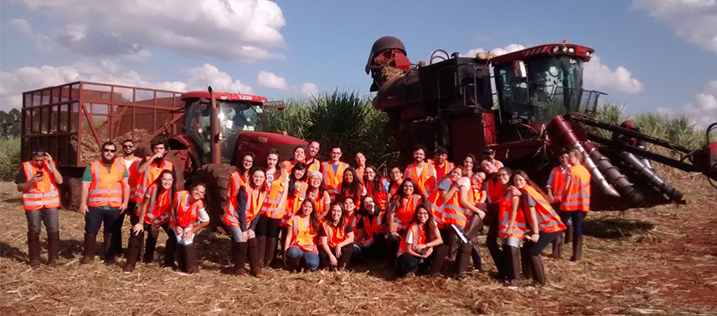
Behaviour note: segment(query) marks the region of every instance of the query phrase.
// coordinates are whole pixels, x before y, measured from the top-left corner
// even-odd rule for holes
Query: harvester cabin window
[[[534,59],[528,65],[528,71],[530,82],[530,96],[533,107],[534,120],[538,122],[546,122],[553,118],[554,116],[568,112],[580,111],[580,97],[582,90],[582,71],[583,61],[568,56],[554,56]]]
[[[500,97],[501,111],[527,119],[530,114],[530,108],[528,94],[528,84],[525,79],[515,78],[511,63],[497,68],[497,73],[498,83],[497,87]]]

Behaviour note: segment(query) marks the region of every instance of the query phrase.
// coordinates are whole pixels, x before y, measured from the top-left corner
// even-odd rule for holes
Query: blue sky
[[[402,38],[412,62],[427,59],[431,51],[441,48],[451,52],[467,53],[477,49],[503,51],[566,40],[594,48],[597,56],[586,68],[586,87],[608,93],[604,100],[625,104],[630,114],[655,111],[672,114],[686,114],[702,125],[717,118],[717,5],[713,0],[555,1],[550,2],[478,1],[449,1],[437,6],[433,1],[352,1],[164,0],[150,2],[141,0],[111,1],[67,0],[1,0],[0,12],[0,109],[17,106],[21,91],[77,80],[85,80],[184,90],[204,89],[208,83],[225,90],[249,92],[275,98],[290,98],[337,88],[367,94],[370,80],[363,70],[370,47],[379,36],[392,35]]]

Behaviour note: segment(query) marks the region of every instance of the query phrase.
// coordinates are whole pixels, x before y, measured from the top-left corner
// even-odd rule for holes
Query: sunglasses
[[[37,152],[32,152],[32,155],[35,156],[44,156],[45,154],[45,152],[41,151],[35,151]]]
[[[123,148],[132,148],[135,146],[133,145],[124,145]]]
[[[109,149],[103,149],[104,152],[106,152],[114,153],[118,150],[114,149],[115,150]]]

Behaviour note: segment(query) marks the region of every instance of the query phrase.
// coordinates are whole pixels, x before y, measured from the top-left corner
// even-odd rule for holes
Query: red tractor
[[[67,209],[78,205],[82,172],[88,163],[99,158],[99,148],[102,143],[109,140],[119,144],[125,139],[133,139],[139,146],[138,154],[150,154],[148,144],[159,135],[167,138],[170,150],[166,158],[174,163],[180,185],[202,182],[207,185],[207,202],[215,226],[226,204],[227,185],[237,162],[247,152],[253,152],[256,156],[255,165],[263,165],[266,154],[272,147],[279,150],[281,159],[289,158],[295,146],[306,145],[305,141],[289,136],[268,132],[264,114],[265,110],[280,110],[284,103],[268,101],[266,97],[245,94],[210,91],[178,92],[87,82],[76,82],[31,91],[23,93],[22,125],[22,157],[28,157],[35,146],[45,146],[53,156],[59,168],[68,179],[61,189],[62,206]]]
[[[404,44],[396,37],[386,36],[377,40],[372,47],[365,70],[374,79],[370,91],[378,91],[373,103],[377,109],[387,112],[403,157],[409,160],[411,147],[417,143],[425,144],[431,151],[437,144],[446,147],[452,159],[461,159],[470,153],[479,154],[486,148],[494,149],[498,158],[512,167],[530,171],[541,183],[545,179],[557,152],[562,149],[576,148],[584,152],[588,158],[586,163],[593,176],[596,193],[621,198],[593,199],[595,208],[618,208],[669,202],[683,202],[682,194],[662,180],[650,166],[650,160],[683,170],[702,173],[717,181],[717,142],[710,143],[709,134],[717,125],[713,124],[708,128],[706,146],[700,150],[693,150],[642,134],[636,127],[626,124],[615,126],[594,119],[601,92],[583,89],[583,65],[594,56],[594,49],[566,42],[541,45],[498,56],[483,52],[467,57],[437,49],[431,55],[429,63],[410,64]],[[678,159],[653,153],[639,145],[644,142],[669,148],[680,154]],[[614,137],[607,139],[596,134],[597,129],[609,130]]]

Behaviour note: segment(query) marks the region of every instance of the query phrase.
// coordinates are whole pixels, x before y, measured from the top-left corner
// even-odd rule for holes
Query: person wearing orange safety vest
[[[450,199],[451,195],[447,195],[448,192],[453,184],[460,179],[463,173],[463,168],[453,168],[442,180],[438,186],[429,196],[426,201],[426,203],[432,213],[437,226],[442,235],[443,240],[451,249],[449,257],[453,256],[454,249],[457,249],[457,236],[452,231],[452,227],[444,225],[444,212],[446,211],[446,207],[445,203]],[[447,211],[452,214],[452,209]]]
[[[317,171],[311,171],[308,176],[308,180],[307,182],[308,186],[306,194],[302,199],[301,202],[305,199],[311,199],[314,203],[314,213],[315,211],[319,220],[325,217],[329,210],[331,202],[328,191],[323,186],[323,176],[321,172]],[[294,215],[300,208],[300,203],[293,206]]]
[[[476,170],[477,159],[475,155],[471,154],[467,154],[462,163],[462,165],[466,173],[465,175],[470,177],[471,174],[472,176],[473,171]]]
[[[583,234],[582,227],[584,218],[590,210],[591,186],[591,175],[587,168],[580,163],[583,161],[583,154],[578,150],[573,149],[569,153],[569,162],[571,166],[568,171],[565,182],[565,187],[561,196],[560,215],[561,219],[564,223],[571,219],[573,228],[573,254],[570,261],[579,261],[581,257],[583,238]]]
[[[446,148],[442,146],[437,146],[435,152],[434,156],[434,160],[427,160],[427,163],[433,165],[435,169],[436,173],[436,178],[439,183],[443,178],[449,174],[451,170],[455,169],[455,164],[451,162],[447,161],[448,156]]]
[[[231,231],[232,239],[232,254],[235,275],[242,275],[246,274],[245,266],[247,255],[248,255],[252,275],[259,278],[262,276],[256,237],[255,232],[258,219],[266,195],[265,178],[265,170],[259,167],[254,167],[249,171],[250,177],[246,183],[242,184],[236,195],[232,195],[227,206],[223,217],[223,221]]]
[[[129,213],[131,226],[133,226],[140,222],[136,215],[139,213],[138,204],[134,197],[137,185],[140,180],[141,176],[139,172],[139,166],[142,162],[142,158],[134,156],[135,148],[134,142],[130,139],[125,139],[122,143],[122,149],[123,155],[120,160],[129,173],[129,177],[128,181],[130,188],[130,194],[127,211],[126,213],[121,213],[118,219],[118,223],[124,223],[125,215]],[[120,229],[113,233],[113,243],[115,247],[115,253],[122,254],[122,230]],[[140,252],[142,246],[140,244]]]
[[[361,152],[357,152],[355,156],[356,165],[355,170],[356,175],[358,180],[361,184],[364,184],[364,178],[366,167],[366,162],[367,160],[365,155]]]
[[[263,204],[256,228],[257,245],[260,263],[261,268],[270,264],[276,253],[282,221],[286,215],[286,201],[288,192],[286,189],[289,179],[289,172],[275,166],[278,161],[278,151],[272,148],[267,155],[267,195]],[[303,166],[304,170],[306,166],[302,163],[297,163]]]
[[[521,192],[521,203],[525,218],[529,224],[529,231],[525,236],[531,236],[529,240],[525,242],[524,247],[521,249],[523,261],[523,273],[526,278],[532,278],[540,285],[545,285],[545,276],[544,269],[540,255],[545,247],[555,239],[559,237],[566,228],[560,219],[557,213],[550,205],[538,188],[528,177],[524,171],[518,169],[514,176],[514,184]]]
[[[423,194],[417,184],[413,179],[407,178],[402,183],[401,188],[389,205],[389,211],[387,215],[387,219],[389,231],[388,240],[388,262],[393,263],[401,240],[404,236],[410,222],[413,217],[418,205],[424,202]]]
[[[500,161],[496,159],[495,158],[496,153],[495,152],[493,149],[489,148],[485,149],[484,150],[484,154],[488,156],[490,160],[490,162],[494,165],[496,169],[499,169],[504,167],[504,164]]]
[[[414,147],[413,154],[414,163],[409,165],[404,172],[405,177],[412,179],[416,182],[421,191],[427,196],[434,190],[437,184],[436,171],[432,164],[427,163],[424,159],[426,155],[426,147],[419,144]]]
[[[504,173],[493,164],[489,157],[485,156],[480,159],[479,164],[480,169],[486,174],[486,179],[482,185],[486,197],[485,202],[485,207],[487,211],[486,217],[484,221],[489,227],[486,237],[486,245],[499,272],[499,278],[507,278],[504,261],[504,254],[498,242],[499,235],[498,233],[499,227],[498,223],[499,207],[499,201],[505,192],[505,187],[501,178],[500,174]],[[506,185],[508,185],[509,176],[505,180]]]
[[[23,205],[28,224],[28,235],[27,233],[29,264],[34,268],[41,264],[40,257],[41,249],[40,238],[42,222],[44,222],[48,237],[48,265],[53,265],[58,261],[59,245],[59,228],[58,209],[60,205],[60,197],[57,185],[63,184],[63,178],[56,166],[51,155],[43,149],[39,148],[32,152],[32,159],[21,164],[21,168],[14,178],[18,191],[22,193]]]
[[[373,166],[367,166],[365,170],[364,181],[363,180],[366,195],[371,195],[375,200],[376,204],[380,210],[385,210],[388,204],[388,199],[390,187],[390,181],[386,178],[382,178],[379,174],[377,169]]]
[[[388,194],[388,203],[392,202],[395,198],[400,190],[403,180],[404,182],[403,170],[398,167],[392,167],[389,172],[389,176],[390,182]]]
[[[355,234],[355,239],[353,245],[353,258],[361,259],[362,258],[370,258],[376,260],[382,257],[386,250],[386,242],[385,215],[382,209],[378,207],[376,199],[371,195],[367,194],[362,198],[358,212],[360,218],[357,224],[354,228]]]
[[[335,201],[341,202],[348,197],[352,198],[356,201],[360,200],[361,196],[366,195],[366,190],[359,180],[355,169],[348,167],[343,174],[343,180],[339,186],[339,190],[338,197]]]
[[[350,223],[348,223],[342,204],[337,201],[331,205],[329,213],[326,219],[320,223],[318,237],[319,235],[320,247],[319,256],[320,262],[320,266],[334,269],[343,270],[350,262],[352,256],[353,250],[352,244],[354,240],[354,230]]]
[[[167,240],[165,245],[164,262],[163,266],[170,267],[175,267],[174,260],[177,242],[176,237],[169,225],[170,209],[175,192],[175,179],[173,173],[168,170],[163,170],[162,172],[152,185],[150,185],[138,210],[138,218],[142,220],[131,228],[128,244],[128,251],[127,260],[124,268],[124,272],[129,273],[133,271],[141,253],[141,249],[140,245],[145,231],[147,232],[147,239],[143,262],[152,262],[156,243],[158,238],[159,230],[163,229],[167,235]]]
[[[176,193],[172,202],[170,218],[170,225],[174,230],[177,241],[179,253],[179,269],[184,272],[191,274],[199,271],[199,267],[194,237],[209,224],[209,216],[205,208],[204,197],[206,193],[206,185],[202,183],[198,183],[189,191],[184,190]]]
[[[280,223],[280,231],[281,235],[278,244],[281,248],[283,254],[284,250],[283,248],[287,234],[286,222],[293,216],[295,215],[297,209],[305,197],[308,189],[307,176],[307,168],[306,164],[302,162],[297,162],[292,168],[289,173],[289,177],[287,187],[288,189],[283,192],[284,197],[281,199],[287,201],[282,208],[285,211]],[[276,243],[268,244],[268,238],[265,253],[265,262],[273,262],[273,266],[278,266],[281,264],[277,261],[276,252]],[[268,249],[273,246],[275,249]]]
[[[427,274],[433,277],[440,276],[442,267],[448,251],[448,247],[444,244],[431,212],[424,204],[420,204],[408,226],[406,234],[401,240],[397,253],[397,257],[394,268],[398,276],[405,276],[408,272],[416,271],[421,274]]]
[[[169,170],[174,172],[174,165],[166,159],[167,149],[165,141],[160,139],[155,139],[151,144],[153,155],[145,158],[145,161],[139,165],[138,171],[141,176],[140,177],[135,190],[134,198],[137,203],[141,203],[145,195],[147,187],[156,180],[156,179],[163,170]]]
[[[250,171],[254,166],[255,155],[250,152],[244,154],[242,158],[241,163],[238,167],[237,170],[232,173],[227,194],[229,198],[236,195],[241,187],[245,184],[250,182],[251,178]]]
[[[112,234],[120,230],[122,223],[118,221],[119,215],[127,209],[129,200],[129,174],[123,163],[116,157],[117,147],[113,142],[104,142],[101,147],[101,159],[90,163],[85,169],[82,179],[82,186],[79,212],[85,216],[85,229],[83,255],[80,264],[87,264],[94,261],[96,236],[104,221],[104,233],[103,248],[105,255],[104,259],[107,264],[114,263],[115,253]]]
[[[292,159],[290,160],[283,161],[281,165],[281,169],[287,173],[289,173],[296,163],[305,163],[306,151],[306,150],[303,146],[299,145],[294,148]]]
[[[320,143],[314,140],[309,142],[308,147],[308,152],[306,160],[307,168],[307,173],[315,171],[321,172],[321,167],[322,165],[320,161],[317,156],[320,150]]]
[[[338,195],[341,184],[344,178],[344,172],[349,166],[348,164],[340,161],[342,154],[341,147],[335,146],[331,148],[331,160],[326,162],[322,163],[322,174],[325,188],[327,189],[332,203],[336,200]]]
[[[547,200],[551,205],[554,210],[559,210],[562,198],[562,192],[565,187],[565,181],[570,167],[569,160],[569,155],[567,151],[560,152],[559,159],[560,165],[552,169],[548,179],[546,187],[547,195]],[[553,258],[560,259],[561,256],[560,251],[563,243],[572,243],[572,224],[570,220],[565,224],[567,228],[559,237],[553,240],[553,251],[550,257]]]
[[[345,213],[345,218],[348,225],[355,231],[357,225],[361,218],[361,217],[356,211],[357,201],[361,201],[349,196],[343,200],[342,205],[343,209]]]
[[[521,193],[517,188],[511,185],[511,181],[513,174],[509,168],[505,167],[500,169],[499,174],[500,180],[506,189],[501,197],[499,201],[499,234],[506,260],[504,270],[507,280],[507,285],[512,286],[518,286],[520,282],[521,264],[519,248],[526,232],[526,222],[520,202]]]
[[[319,227],[319,221],[314,210],[314,201],[308,198],[302,202],[301,207],[297,214],[287,221],[287,238],[285,242],[285,250],[284,257],[285,265],[289,271],[296,272],[302,268],[313,270],[317,269],[319,265],[319,261],[318,249],[316,243]]]

